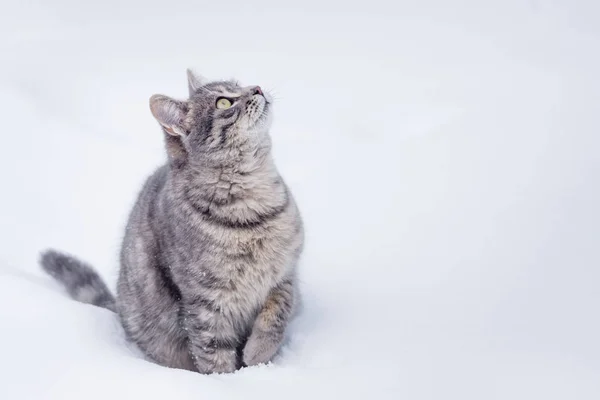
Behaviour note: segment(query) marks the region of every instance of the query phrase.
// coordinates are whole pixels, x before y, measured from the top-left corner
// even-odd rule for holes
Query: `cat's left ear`
[[[168,134],[175,136],[185,136],[186,132],[183,124],[186,114],[187,106],[185,102],[173,99],[163,95],[153,95],[150,99],[150,108],[152,113],[155,118],[161,125]]]
[[[191,96],[196,93],[199,88],[203,86],[203,84],[204,78],[196,73],[190,69],[187,69],[188,84],[189,94]]]

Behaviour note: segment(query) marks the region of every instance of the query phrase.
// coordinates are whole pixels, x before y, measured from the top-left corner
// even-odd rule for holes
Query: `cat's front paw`
[[[236,371],[238,366],[237,363],[237,355],[236,351],[222,349],[208,353],[204,353],[200,356],[197,355],[200,353],[195,353],[194,358],[194,363],[198,372],[203,374],[224,373],[231,373]]]
[[[278,350],[280,346],[282,339],[281,335],[273,334],[258,330],[253,331],[246,344],[243,351],[243,363],[250,366],[269,362]]]

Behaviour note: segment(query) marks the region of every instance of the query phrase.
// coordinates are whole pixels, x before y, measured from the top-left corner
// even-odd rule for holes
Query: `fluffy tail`
[[[49,250],[42,253],[40,259],[40,264],[45,271],[64,286],[72,298],[80,302],[94,305],[105,308],[116,312],[116,307],[115,300],[108,288],[97,273],[87,264],[72,257],[60,253],[53,250]]]

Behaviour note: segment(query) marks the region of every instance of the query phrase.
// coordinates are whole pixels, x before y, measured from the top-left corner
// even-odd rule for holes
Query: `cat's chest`
[[[286,271],[286,262],[278,253],[277,249],[280,247],[278,239],[257,235],[231,235],[221,243],[204,248],[200,264],[201,274],[199,281],[203,287],[208,288],[214,300],[223,306],[229,306],[241,303],[248,305],[255,305],[263,302],[271,289],[279,282]]]
[[[202,284],[206,294],[219,309],[233,315],[244,315],[260,307],[265,301],[272,288],[277,284],[280,274],[277,267],[270,264],[253,261],[232,261],[223,263],[204,265],[204,273],[210,276],[212,281],[209,286]]]
[[[224,280],[230,282],[232,287],[241,290],[248,290],[252,288],[259,288],[263,285],[270,286],[281,277],[285,270],[284,260],[277,254],[277,250],[280,246],[278,238],[258,236],[240,236],[231,238],[216,251],[212,251],[209,256],[211,260],[207,267],[214,266],[214,273]]]

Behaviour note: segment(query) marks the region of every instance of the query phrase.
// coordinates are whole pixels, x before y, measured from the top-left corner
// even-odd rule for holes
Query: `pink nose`
[[[262,89],[261,90],[260,86],[257,86],[253,88],[252,94],[255,95],[264,95]]]

